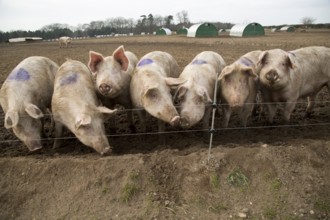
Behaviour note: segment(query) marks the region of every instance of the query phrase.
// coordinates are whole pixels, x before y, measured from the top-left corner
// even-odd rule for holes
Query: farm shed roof
[[[191,26],[188,30],[187,38],[188,37],[213,37],[218,36],[218,31],[217,29],[213,24],[209,23],[199,23],[201,24],[196,24]]]
[[[11,43],[24,42],[40,41],[43,39],[39,37],[22,37],[20,38],[13,38],[9,39],[10,44]]]
[[[265,31],[262,25],[258,24],[260,23],[253,23],[241,24],[237,24],[232,27],[230,31],[230,36],[242,37],[247,36],[261,36],[265,35]]]
[[[294,32],[295,30],[296,29],[292,26],[285,26],[281,28],[280,31],[289,32]]]
[[[172,31],[170,29],[166,28],[161,28],[156,31],[156,35],[171,35],[172,33]]]

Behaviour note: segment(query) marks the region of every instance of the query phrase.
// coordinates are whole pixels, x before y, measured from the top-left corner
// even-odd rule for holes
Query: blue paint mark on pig
[[[138,64],[137,66],[141,66],[148,65],[153,63],[153,60],[148,58],[141,60]]]
[[[30,79],[31,76],[30,75],[24,68],[20,68],[20,69],[17,70],[19,71],[15,71],[14,69],[13,73],[12,71],[8,77],[8,80],[22,81],[26,81]]]
[[[201,60],[197,59],[193,61],[192,64],[196,64],[199,65],[203,64],[207,64],[208,63],[204,60]]]
[[[70,73],[69,75],[65,76],[60,79],[60,86],[62,86],[76,83],[78,78],[78,74],[76,73]]]
[[[245,57],[242,57],[239,61],[240,63],[246,66],[253,66],[254,65],[252,61],[249,59]]]

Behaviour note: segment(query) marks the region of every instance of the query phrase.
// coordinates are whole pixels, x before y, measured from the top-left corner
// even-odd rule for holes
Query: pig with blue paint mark
[[[165,128],[164,122],[174,126],[179,125],[180,121],[180,117],[173,103],[171,92],[171,88],[178,86],[184,82],[184,80],[176,78],[179,76],[179,67],[173,56],[166,52],[158,51],[153,51],[143,56],[138,63],[132,78],[130,86],[130,90],[133,106],[139,109],[138,114],[139,114],[144,132],[146,130],[145,121],[142,110],[144,110],[159,120],[158,128],[159,132],[163,132]]]
[[[132,110],[132,104],[129,90],[131,79],[133,72],[138,60],[135,54],[129,51],[125,51],[124,46],[120,46],[113,52],[112,56],[104,57],[102,54],[92,51],[89,52],[89,61],[88,66],[96,80],[96,89],[103,104],[109,108],[113,108],[117,104],[124,106],[127,110],[127,115],[130,128],[132,132],[135,132],[135,128],[133,124]],[[111,124],[112,129],[116,128],[112,119]]]
[[[263,100],[263,101],[267,103],[268,115],[268,121],[272,124],[277,108],[277,102],[284,102],[283,116],[286,123],[289,122],[292,113],[295,107],[297,100],[301,98],[308,98],[308,105],[306,111],[306,116],[311,115],[315,102],[316,97],[322,88],[326,86],[330,92],[330,47],[310,46],[287,52],[281,49],[274,49],[263,52],[259,57],[258,66],[258,72],[260,79],[260,88]]]
[[[191,62],[184,69],[179,78],[185,81],[185,83],[181,84],[177,89],[174,96],[174,100],[178,103],[181,121],[181,126],[184,128],[189,128],[195,125],[202,120],[204,129],[208,128],[210,116],[212,108],[211,104],[214,96],[215,83],[218,75],[225,66],[225,62],[221,55],[212,51],[205,51],[196,55]]]
[[[115,114],[116,110],[112,110],[101,105],[101,104],[97,97],[91,73],[86,65],[76,60],[68,60],[60,66],[56,74],[54,86],[54,93],[52,99],[52,111],[54,116],[55,126],[55,135],[54,148],[60,147],[64,126],[68,128],[83,144],[93,148],[102,155],[111,152],[111,150],[104,128],[104,119]]]
[[[43,131],[43,119],[44,115],[50,107],[53,90],[54,79],[58,66],[55,62],[45,57],[33,56],[25,59],[16,66],[9,75],[3,84],[0,90],[0,103],[5,114],[4,127],[8,129],[12,129],[15,135],[27,146],[30,151],[35,151],[42,148],[41,139]]]
[[[233,110],[238,108],[240,117],[241,117],[242,124],[245,128],[249,117],[250,117],[255,106],[258,89],[258,84],[259,82],[256,67],[259,57],[262,51],[252,51],[242,56],[232,64],[225,67],[218,78],[219,82],[220,94],[220,100],[224,116],[223,121],[223,127],[227,127]]]

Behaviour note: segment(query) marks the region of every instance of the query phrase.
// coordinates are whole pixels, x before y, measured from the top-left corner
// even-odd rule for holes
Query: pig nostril
[[[100,85],[99,88],[102,93],[109,93],[111,91],[111,87],[108,85],[103,83],[103,84]]]

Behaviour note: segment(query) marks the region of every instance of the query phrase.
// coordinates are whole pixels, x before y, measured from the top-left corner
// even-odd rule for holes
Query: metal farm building
[[[172,33],[172,31],[170,29],[166,28],[161,28],[156,31],[156,35],[171,35]]]
[[[281,28],[280,31],[285,32],[295,32],[295,28],[292,26],[285,26]]]
[[[185,35],[186,36],[188,32],[188,28],[184,27],[183,27],[177,30],[177,32],[178,35]]]
[[[217,37],[218,35],[218,31],[216,27],[212,24],[210,23],[203,23],[199,24],[196,24],[191,26],[188,30],[187,38],[188,37]]]
[[[238,24],[232,27],[230,31],[230,36],[242,37],[255,36],[263,36],[265,35],[265,31],[263,27],[263,26],[258,23],[250,23],[248,24]]]

